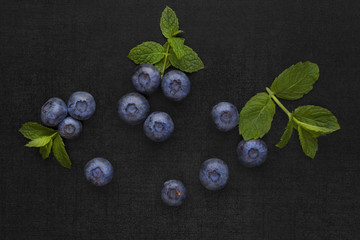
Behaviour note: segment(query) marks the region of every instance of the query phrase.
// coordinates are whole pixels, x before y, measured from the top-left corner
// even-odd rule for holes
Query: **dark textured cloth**
[[[247,1],[243,0],[219,1],[122,1],[118,0],[100,1],[14,1],[1,2],[0,14],[1,158],[0,239],[167,239],[358,239],[360,234],[360,201],[359,120],[359,42],[360,28],[359,1]],[[241,109],[250,97],[270,86],[274,78],[290,65],[307,60],[317,63],[320,69],[320,78],[310,93],[296,101],[281,101],[290,111],[301,105],[312,104],[328,108],[337,116],[342,129],[326,137],[319,137],[319,150],[314,160],[307,158],[302,151],[296,131],[286,149],[279,150],[275,146],[286,126],[287,116],[278,108],[270,131],[264,138],[269,147],[269,156],[264,165],[255,169],[244,168],[237,160],[236,147],[241,139],[237,129],[227,133],[221,133],[214,128],[209,116],[212,106],[221,101],[229,101]],[[171,115],[175,124],[175,132],[169,140],[163,143],[153,143],[145,137],[141,126],[128,126],[117,117],[117,101],[124,94],[135,91],[130,79],[136,65],[127,58],[128,50],[144,41],[166,42],[159,28],[160,14],[167,4],[176,11],[187,44],[197,51],[207,69],[189,75],[192,85],[191,93],[184,101],[177,103],[166,100],[160,91],[149,97],[152,111],[165,111]],[[84,131],[78,139],[65,142],[74,167],[70,170],[61,167],[52,156],[49,160],[42,160],[37,149],[25,148],[26,139],[17,132],[23,122],[34,121],[40,122],[40,108],[47,99],[55,96],[67,100],[72,93],[79,90],[88,91],[96,98],[97,111],[90,120],[84,122]],[[210,157],[219,157],[229,164],[230,180],[224,191],[210,192],[200,185],[198,174],[200,164]],[[103,157],[111,161],[115,169],[113,181],[107,187],[97,188],[86,182],[83,172],[84,163],[95,157]],[[161,202],[160,193],[163,182],[169,179],[181,179],[187,188],[188,196],[181,208],[169,208]]]

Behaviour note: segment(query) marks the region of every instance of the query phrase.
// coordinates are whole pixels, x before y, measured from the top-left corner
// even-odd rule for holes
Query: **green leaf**
[[[181,33],[185,32],[181,30],[179,30],[174,33],[173,34],[174,37]]]
[[[314,159],[315,156],[318,149],[318,147],[317,138],[316,138],[309,132],[304,129],[300,126],[298,126],[298,130],[300,142],[304,153],[309,157],[313,159]]]
[[[160,21],[160,27],[163,34],[166,38],[169,38],[178,34],[179,28],[179,24],[178,19],[175,13],[172,9],[167,6],[162,13],[162,15]]]
[[[28,147],[42,147],[48,144],[52,139],[52,137],[50,136],[44,136],[37,138],[31,141],[24,146]]]
[[[292,66],[285,70],[276,78],[272,84],[271,89],[277,97],[288,100],[295,100],[301,98],[305,94],[312,90],[314,83],[318,80],[319,74],[319,69],[317,65],[308,61],[304,63],[300,62]]]
[[[180,59],[181,58],[184,56],[184,40],[185,39],[176,37],[172,37],[167,39],[172,48],[174,53],[175,53],[176,57]]]
[[[266,93],[262,92],[257,94],[248,101],[243,108],[240,113],[239,120],[239,133],[243,136],[244,140],[255,139],[263,137],[270,129],[272,120],[275,113],[275,103],[272,101],[270,96]]]
[[[293,119],[289,119],[289,121],[283,134],[281,137],[280,142],[276,144],[276,147],[280,148],[284,148],[286,146],[290,139],[292,135],[294,126],[292,120]]]
[[[53,149],[53,153],[55,157],[60,164],[62,166],[66,168],[71,168],[71,162],[69,157],[66,151],[65,146],[61,137],[58,133],[54,140],[52,148]]]
[[[56,131],[53,129],[45,127],[35,122],[30,122],[23,124],[19,131],[25,137],[29,139],[34,140],[41,137],[45,136],[49,136],[55,133]]]
[[[154,64],[160,61],[164,56],[164,50],[162,46],[158,43],[148,41],[150,42],[144,42],[130,50],[130,54],[129,52],[128,58],[135,62],[137,64],[142,64],[146,63],[150,64]]]
[[[52,140],[48,142],[45,146],[41,147],[40,148],[39,150],[41,155],[44,160],[48,158],[50,154],[52,148],[53,142]]]
[[[184,46],[184,56],[180,59],[177,58],[172,49],[171,48],[170,55],[170,62],[174,67],[179,69],[182,71],[190,73],[198,71],[204,68],[204,64],[203,63],[196,53],[189,47],[185,45]]]
[[[330,111],[324,108],[318,106],[308,105],[297,107],[293,113],[294,118],[296,119],[297,124],[308,131],[312,132],[318,136],[328,134],[340,129],[340,127],[336,118]]]
[[[158,62],[153,65],[162,73],[164,73],[166,69],[170,67],[171,65],[169,60],[170,59],[165,57]],[[164,53],[166,52],[169,45],[169,43],[167,42],[163,45]],[[164,62],[166,58],[166,62],[165,69],[163,69],[164,65]]]

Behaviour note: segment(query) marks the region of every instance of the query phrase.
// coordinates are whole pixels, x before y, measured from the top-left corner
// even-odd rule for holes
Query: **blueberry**
[[[239,113],[237,109],[233,104],[226,102],[220,102],[213,107],[211,113],[211,117],[217,129],[224,132],[228,131],[232,129],[238,124],[239,118]]]
[[[149,115],[145,121],[143,126],[144,130],[145,133],[148,138],[156,142],[160,142],[164,141],[169,138],[172,133],[174,130],[174,125],[173,121],[169,115],[167,113],[163,112],[154,112]]]
[[[255,167],[260,165],[266,160],[268,151],[266,143],[262,140],[260,139],[256,139],[258,140],[250,140],[246,141],[242,140],[238,145],[237,150],[238,158],[242,164],[248,167]]]
[[[129,93],[121,97],[121,98],[118,103],[118,112],[119,116],[122,120],[128,124],[133,125],[139,124],[146,119],[150,111],[150,106],[148,102],[145,97],[138,93]]]
[[[176,101],[180,101],[186,97],[189,94],[191,85],[190,81],[186,74],[180,71],[176,70],[172,70],[165,74],[162,80],[161,85],[162,90],[165,96],[170,99]]]
[[[186,197],[186,189],[182,182],[178,180],[170,180],[165,182],[161,191],[161,197],[164,203],[165,203],[170,206],[179,206],[182,204]]]
[[[148,64],[142,64],[135,69],[135,72],[132,77],[132,81],[134,86],[137,90],[138,91],[145,94],[150,94],[156,91],[160,85],[161,78],[160,77],[160,73],[157,68],[152,65]]]
[[[74,118],[78,120],[86,120],[90,118],[94,113],[96,108],[96,104],[94,99],[92,95],[91,94],[86,92],[78,91],[79,92],[74,92],[70,97],[68,101],[68,111],[70,115]]]
[[[91,160],[85,165],[84,171],[86,179],[90,182],[97,186],[103,186],[107,184],[112,180],[113,176],[113,167],[111,163],[107,160],[103,158],[95,158]]]
[[[67,117],[58,125],[58,129],[61,136],[67,139],[72,139],[78,136],[82,131],[82,124],[80,121],[76,120],[71,117]]]
[[[42,106],[41,111],[41,119],[44,124],[48,126],[57,126],[67,115],[68,110],[66,105],[64,101],[60,98],[54,97],[55,98],[51,98]]]
[[[199,175],[201,184],[207,189],[210,190],[219,190],[225,187],[228,181],[229,176],[229,172],[228,167],[226,163],[220,159],[216,158],[212,158],[203,162],[201,166]]]

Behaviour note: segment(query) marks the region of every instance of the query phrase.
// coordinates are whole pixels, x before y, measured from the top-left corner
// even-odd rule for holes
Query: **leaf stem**
[[[267,86],[266,89],[270,96],[281,109],[288,115],[289,119],[291,119],[291,115],[292,115],[285,107],[277,98],[274,93],[275,92],[272,92]]]
[[[163,67],[161,73],[161,77],[162,79],[166,68],[166,67],[168,59],[167,59],[169,54],[170,44],[168,44],[167,47],[166,51],[165,56]]]

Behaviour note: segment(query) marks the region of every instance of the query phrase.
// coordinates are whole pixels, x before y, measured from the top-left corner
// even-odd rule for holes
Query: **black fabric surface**
[[[1,154],[0,239],[277,239],[358,239],[360,234],[360,199],[359,122],[358,107],[359,79],[360,1],[261,1],[257,0],[205,1],[118,1],[39,1],[2,1],[0,11]],[[264,138],[269,147],[269,156],[264,165],[253,170],[241,166],[236,157],[236,147],[241,139],[236,129],[227,133],[221,133],[214,128],[209,116],[212,106],[221,101],[230,101],[241,109],[250,97],[270,86],[274,78],[290,65],[307,60],[317,63],[320,69],[320,78],[310,93],[296,101],[282,101],[287,108],[292,110],[301,105],[312,104],[329,108],[337,117],[342,129],[326,137],[319,138],[319,150],[314,161],[303,154],[296,132],[286,148],[280,151],[275,146],[286,126],[287,116],[278,108],[270,131]],[[184,101],[177,103],[166,100],[160,91],[149,97],[152,111],[165,111],[171,115],[175,123],[175,132],[169,140],[163,143],[153,143],[145,137],[141,126],[128,126],[117,117],[117,100],[123,95],[136,90],[129,81],[136,65],[127,58],[128,50],[144,41],[165,42],[158,25],[161,13],[167,4],[176,11],[187,44],[197,51],[207,69],[189,75],[192,83],[191,93]],[[25,148],[26,139],[17,131],[27,121],[40,121],[39,115],[42,104],[54,95],[67,101],[71,93],[79,90],[88,91],[95,97],[97,108],[95,115],[84,123],[84,131],[79,139],[64,142],[74,167],[70,170],[61,167],[53,157],[44,161],[36,149]],[[230,180],[226,188],[217,192],[211,192],[199,185],[198,172],[201,162],[212,157],[219,157],[229,164]],[[115,169],[113,181],[107,187],[97,188],[86,182],[83,173],[84,163],[95,157],[104,157],[111,161]],[[188,189],[188,197],[180,208],[171,208],[161,203],[160,192],[163,182],[169,179],[180,179]]]

